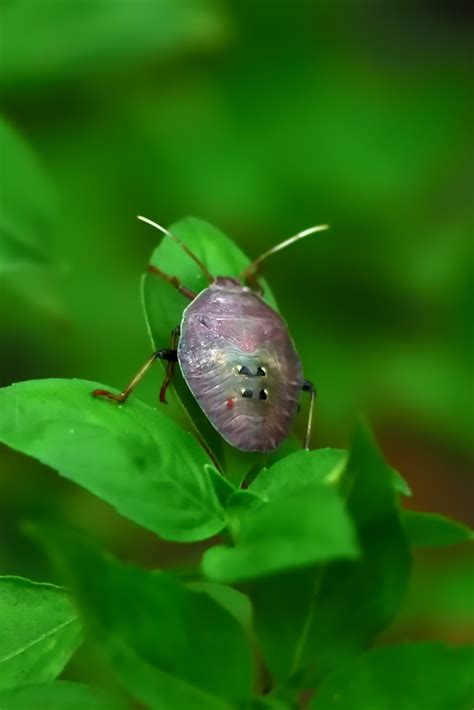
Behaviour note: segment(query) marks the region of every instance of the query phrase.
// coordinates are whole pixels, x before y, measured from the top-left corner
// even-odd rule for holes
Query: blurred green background
[[[474,232],[473,183],[473,86],[470,53],[474,32],[474,11],[468,2],[353,2],[146,0],[2,0],[0,86],[2,90],[0,261],[0,385],[31,378],[78,377],[120,388],[150,352],[139,297],[139,278],[156,242],[156,234],[134,218],[141,213],[166,225],[189,214],[201,217],[221,228],[252,257],[299,230],[317,223],[330,223],[331,231],[306,240],[267,261],[266,272],[303,359],[306,375],[317,384],[319,395],[314,446],[345,446],[358,411],[366,412],[389,461],[403,473],[414,491],[409,507],[444,513],[474,525],[472,458],[473,385],[472,380],[472,236]],[[160,544],[96,500],[38,464],[4,448],[0,450],[0,573],[16,573],[44,579],[50,575],[44,559],[19,533],[19,521],[37,514],[70,521],[92,532],[125,557],[152,566],[179,564],[196,556],[196,547]],[[402,619],[394,634],[462,640],[474,638],[472,552],[459,549],[420,554]],[[138,393],[149,402],[156,401],[161,373],[158,367]]]

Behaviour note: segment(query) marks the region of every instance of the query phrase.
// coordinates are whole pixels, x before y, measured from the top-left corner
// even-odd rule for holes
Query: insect
[[[165,280],[190,301],[183,313],[180,325],[171,332],[171,348],[158,350],[152,354],[120,395],[104,390],[94,390],[93,396],[107,398],[118,403],[124,403],[157,358],[167,362],[166,374],[160,391],[160,401],[166,403],[166,391],[173,377],[177,363],[190,390],[210,422],[228,443],[243,451],[270,452],[277,448],[289,435],[298,408],[300,391],[309,392],[310,404],[304,446],[309,448],[316,391],[311,382],[304,379],[301,361],[282,317],[262,299],[263,292],[257,280],[261,263],[270,255],[311,234],[328,228],[326,224],[309,228],[280,243],[261,255],[242,272],[239,279],[226,276],[214,276],[180,239],[158,224],[140,215],[139,219],[153,226],[174,240],[195,262],[207,278],[209,286],[199,293],[190,290],[175,276],[166,274],[155,266],[149,266],[148,271]]]

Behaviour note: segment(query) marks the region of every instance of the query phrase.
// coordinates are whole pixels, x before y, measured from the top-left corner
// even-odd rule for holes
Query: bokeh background
[[[139,279],[157,239],[155,233],[134,219],[139,212],[166,225],[189,214],[201,217],[221,228],[253,257],[294,232],[317,223],[330,223],[332,230],[302,242],[267,262],[266,271],[304,362],[307,376],[317,384],[319,393],[314,446],[346,446],[358,412],[365,412],[390,463],[400,470],[414,491],[408,507],[444,513],[474,525],[472,334],[473,289],[470,236],[474,233],[473,183],[473,65],[474,13],[470,2],[313,1],[81,0],[2,0],[0,86],[2,90],[0,262],[0,385],[31,378],[78,377],[120,388],[150,352],[139,296]],[[151,566],[179,564],[195,554],[195,547],[160,543],[39,463],[2,448],[0,452],[0,572],[50,579],[45,559],[20,534],[19,523],[31,516],[43,515],[84,527],[125,558]],[[392,636],[466,641],[474,638],[474,557],[465,546],[419,553],[404,610]],[[161,374],[158,368],[140,388],[139,397],[155,402]]]

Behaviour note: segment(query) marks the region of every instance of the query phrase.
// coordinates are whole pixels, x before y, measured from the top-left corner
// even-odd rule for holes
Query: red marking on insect
[[[229,398],[227,401],[227,407],[230,411],[231,410],[233,409],[235,405],[235,401],[233,398]]]

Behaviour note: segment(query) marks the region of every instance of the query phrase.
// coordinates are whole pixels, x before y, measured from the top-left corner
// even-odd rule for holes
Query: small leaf
[[[391,470],[392,480],[393,487],[396,492],[408,497],[412,496],[412,492],[407,482],[401,475],[398,471],[392,468]]]
[[[0,390],[0,441],[56,469],[64,476],[77,483],[112,505],[124,516],[169,540],[193,541],[211,537],[225,526],[225,514],[217,499],[209,473],[209,459],[192,435],[187,433],[159,411],[152,409],[134,398],[120,407],[106,400],[93,398],[90,392],[99,386],[91,382],[59,379],[24,382]]]
[[[170,231],[178,237],[206,266],[212,274],[238,277],[241,270],[251,262],[236,245],[219,230],[206,222],[195,218],[187,218],[171,226]],[[154,348],[159,349],[168,345],[171,331],[182,322],[183,312],[189,301],[178,292],[169,284],[153,274],[145,274],[142,281],[142,299],[149,332]],[[169,275],[177,277],[187,287],[197,293],[208,286],[207,280],[194,261],[170,238],[164,237],[151,256],[150,263]],[[178,396],[191,421],[193,427],[197,428],[219,460],[223,460],[223,451],[229,448],[209,422],[190,392],[188,387],[177,368],[174,384]],[[262,279],[262,284],[265,290],[265,299],[275,308],[275,302],[266,282]],[[250,468],[250,457],[245,468]]]
[[[264,468],[250,486],[250,490],[268,500],[284,497],[305,486],[321,482],[327,483],[335,481],[344,469],[347,457],[347,452],[338,449],[324,448],[317,450],[301,450],[291,454],[268,468]]]
[[[285,498],[279,499],[249,510],[242,520],[239,538],[235,547],[214,546],[205,553],[202,564],[204,573],[215,581],[234,582],[253,579],[285,570],[313,564],[318,561],[337,558],[356,557],[357,548],[351,523],[345,511],[343,503],[333,489],[322,485],[313,485]]]
[[[81,634],[77,615],[66,594],[61,588],[52,585],[38,583],[18,577],[0,577],[0,685],[2,689],[35,682],[52,680],[59,675],[81,641]]]
[[[311,705],[312,710],[346,710],[366,710],[372,708],[379,710],[419,710],[423,708],[431,710],[472,710],[474,699],[474,646],[452,648],[436,643],[408,643],[376,649],[352,661],[330,676],[322,683]]]
[[[409,540],[412,545],[418,547],[441,547],[472,540],[474,539],[474,531],[465,525],[449,518],[441,515],[430,513],[424,513],[412,511],[404,511],[402,519]]]
[[[2,167],[2,184],[0,208],[0,273],[14,271],[32,266],[43,267],[49,265],[48,248],[48,236],[55,213],[53,193],[47,177],[30,148],[18,133],[4,120],[0,117],[0,151]]]
[[[125,710],[127,706],[116,698],[107,696],[102,690],[79,683],[64,681],[58,681],[49,683],[29,685],[0,692],[0,710],[24,710],[36,708],[42,710]]]
[[[189,688],[189,701],[193,695],[238,699],[250,696],[252,681],[250,651],[243,632],[235,618],[207,594],[188,588],[166,572],[152,572],[122,564],[109,556],[105,556],[83,537],[72,532],[44,526],[33,531],[33,536],[43,544],[73,593],[84,621],[85,631],[98,646],[105,661],[134,695],[156,707],[184,707],[183,703],[172,706],[171,700]]]

